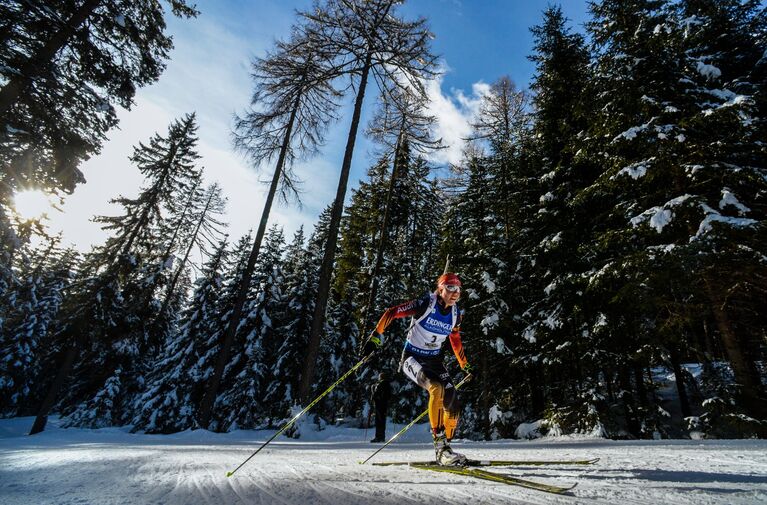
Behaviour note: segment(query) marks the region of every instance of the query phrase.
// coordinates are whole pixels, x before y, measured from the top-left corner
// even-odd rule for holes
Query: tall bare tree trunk
[[[50,388],[39,409],[29,435],[33,435],[43,431],[47,423],[47,417],[56,400],[59,392],[73,367],[74,361],[78,353],[85,343],[84,331],[78,327],[76,339],[65,353],[63,359],[62,363],[52,383]]]
[[[529,371],[532,377],[532,382],[530,390],[531,396],[531,408],[534,415],[538,418],[542,417],[545,410],[545,393],[544,388],[545,380],[543,366],[537,361],[530,365]]]
[[[487,353],[483,352],[480,356],[481,378],[480,384],[481,384],[479,401],[481,416],[481,423],[484,428],[484,436],[485,440],[491,440],[491,429],[489,412],[491,407],[490,403],[492,396],[489,385],[489,365]]]
[[[332,209],[327,241],[321,266],[318,287],[318,293],[313,316],[311,331],[304,363],[298,397],[303,403],[309,402],[319,350],[321,336],[326,312],[340,223],[357,132],[365,93],[372,60],[372,54],[368,52],[362,71],[349,132],[336,195]]]
[[[622,391],[621,400],[626,418],[627,428],[630,434],[636,438],[640,438],[641,432],[641,427],[636,413],[637,408],[635,394],[631,384],[629,365],[624,362],[618,369],[618,376],[620,387]]]
[[[383,252],[388,240],[388,234],[390,210],[392,198],[398,174],[399,156],[403,137],[401,133],[395,150],[391,176],[387,193],[384,211],[383,221],[381,225],[378,244],[372,272],[367,302],[362,321],[364,334],[367,333],[368,325],[375,301],[379,284],[378,279],[380,273],[383,257]]]
[[[213,373],[210,379],[201,403],[198,418],[199,425],[206,430],[209,426],[213,405],[219,389],[224,369],[228,361],[236,330],[239,323],[259,252],[266,230],[269,215],[282,173],[296,116],[300,104],[301,94],[296,97],[288,123],[276,166],[262,214],[254,244],[249,255],[247,264],[240,283],[232,313],[225,330]]]
[[[180,219],[179,220],[179,224],[174,230],[174,232],[162,257],[165,259],[169,258],[175,246],[176,239],[178,238],[182,223],[193,203],[195,196],[196,189],[201,184],[201,179],[198,177],[194,185],[189,191],[189,195]]]
[[[99,5],[101,0],[85,0],[80,7],[63,26],[59,31],[54,34],[38,52],[31,56],[11,78],[0,91],[0,116],[5,115],[10,108],[17,100],[19,96],[31,83],[37,77],[43,74],[58,51],[62,49],[74,34],[77,28],[81,26]]]
[[[187,262],[193,248],[202,225],[209,209],[212,201],[216,194],[212,191],[201,214],[183,258],[175,272],[171,281],[167,289],[166,295],[161,308],[158,314],[158,317],[162,317],[166,310],[172,298],[175,287]],[[166,258],[170,255],[169,254],[166,254]]]
[[[720,334],[721,340],[729,361],[736,381],[739,386],[739,394],[743,406],[749,415],[760,420],[767,419],[767,400],[765,399],[764,388],[753,360],[748,358],[725,309],[725,302],[722,296],[715,288],[711,279],[707,278],[704,281],[706,291],[709,299],[716,324]]]
[[[677,390],[679,395],[679,401],[682,414],[684,418],[691,416],[691,412],[689,398],[686,389],[685,382],[686,384],[685,375],[680,364],[680,355],[678,349],[672,349],[670,354],[671,362],[676,381]]]

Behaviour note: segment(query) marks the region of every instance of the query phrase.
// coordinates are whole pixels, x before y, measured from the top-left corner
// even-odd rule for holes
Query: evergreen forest
[[[67,427],[129,426],[136,432],[171,433],[186,430],[277,429],[360,361],[363,345],[384,309],[431,291],[446,265],[462,277],[463,344],[475,376],[459,391],[463,408],[458,436],[486,440],[537,435],[582,434],[610,438],[767,437],[767,7],[759,0],[594,0],[583,34],[570,24],[561,7],[549,6],[532,28],[535,75],[528,91],[500,75],[483,96],[459,164],[439,167],[432,155],[446,146],[435,134],[425,83],[441,73],[427,20],[403,17],[396,0],[317,0],[311,10],[296,12],[294,26],[252,62],[252,98],[232,122],[232,148],[267,173],[266,203],[248,235],[233,238],[226,231],[226,194],[203,176],[195,111],[148,130],[129,158],[145,180],[138,192],[114,199],[121,212],[93,217],[110,235],[86,254],[66,247],[37,220],[24,219],[14,208],[13,195],[32,188],[62,197],[86,183],[78,166],[99,152],[117,122],[117,107],[130,109],[137,89],[160,79],[173,44],[165,23],[169,15],[192,21],[200,12],[186,0],[64,0],[56,3],[12,0],[0,5],[0,417],[36,416],[33,433],[44,430],[48,415],[59,415]],[[389,414],[395,422],[409,422],[426,408],[427,394],[397,371],[409,321],[400,318],[389,329],[376,357],[322,399],[308,414],[315,424],[369,424],[370,388],[382,370],[391,373],[394,394]],[[312,227],[290,235],[268,219],[274,204],[299,199],[295,162],[321,156],[330,123],[349,127],[343,159],[332,160],[338,171],[319,175],[339,182],[337,192]],[[356,140],[364,135],[377,146],[363,180],[349,181]],[[444,357],[457,382],[463,377],[448,347]]]

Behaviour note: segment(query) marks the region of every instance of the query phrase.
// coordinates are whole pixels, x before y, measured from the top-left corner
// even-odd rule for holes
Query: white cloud
[[[463,90],[450,89],[450,94],[443,93],[442,88],[443,79],[440,78],[426,82],[427,92],[430,100],[429,113],[436,117],[435,137],[442,139],[447,148],[436,152],[431,157],[432,161],[439,163],[450,163],[455,164],[460,161],[466,140],[471,135],[471,124],[478,113],[482,97],[489,92],[490,86],[480,81],[472,85],[472,95],[466,95]]]

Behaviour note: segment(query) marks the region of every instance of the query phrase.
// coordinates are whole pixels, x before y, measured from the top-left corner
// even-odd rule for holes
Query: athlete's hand
[[[467,375],[476,373],[476,368],[471,365],[471,364],[467,362],[462,368],[463,372]]]
[[[376,351],[379,350],[382,344],[382,336],[374,331],[370,335],[364,345],[363,350],[363,355],[367,356]]]

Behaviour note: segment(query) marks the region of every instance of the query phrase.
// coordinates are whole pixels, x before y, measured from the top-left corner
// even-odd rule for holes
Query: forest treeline
[[[278,426],[359,361],[361,346],[383,309],[431,290],[447,259],[463,281],[463,342],[476,376],[462,390],[461,436],[476,438],[512,437],[520,424],[535,422],[540,434],[582,433],[610,437],[766,437],[767,261],[767,9],[757,0],[603,0],[592,3],[584,34],[573,31],[560,7],[549,7],[533,30],[535,73],[529,93],[502,76],[483,95],[460,163],[439,168],[430,154],[444,146],[434,132],[425,83],[439,74],[426,19],[403,19],[395,0],[322,0],[298,16],[291,32],[252,64],[253,100],[235,120],[233,147],[272,176],[260,222],[244,237],[228,238],[224,221],[226,201],[218,184],[206,184],[199,157],[196,114],[183,115],[135,147],[129,161],[146,177],[138,194],[115,199],[122,212],[96,218],[111,236],[86,254],[62,247],[37,221],[26,221],[13,210],[13,194],[34,187],[59,196],[83,181],[77,164],[98,152],[108,129],[116,125],[114,106],[130,107],[136,88],[158,79],[171,46],[157,2],[68,1],[55,8],[28,9],[27,2],[2,3],[0,160],[0,416],[37,416],[33,432],[42,431],[48,413],[60,414],[66,427],[132,426],[135,431],[164,434],[197,427],[220,431]],[[337,192],[309,234],[302,228],[290,238],[268,219],[274,200],[299,198],[293,163],[321,154],[329,123],[350,123]],[[374,362],[335,389],[312,412],[316,423],[365,422],[370,384],[377,372],[397,370],[407,323],[394,322]],[[425,394],[403,376],[395,374],[392,418],[408,422],[425,408]],[[366,134],[378,147],[366,174],[345,198],[357,136]],[[176,16],[195,17],[196,9],[179,0],[164,2]],[[340,113],[344,103],[352,103],[348,119]],[[673,377],[671,393],[659,376]]]

